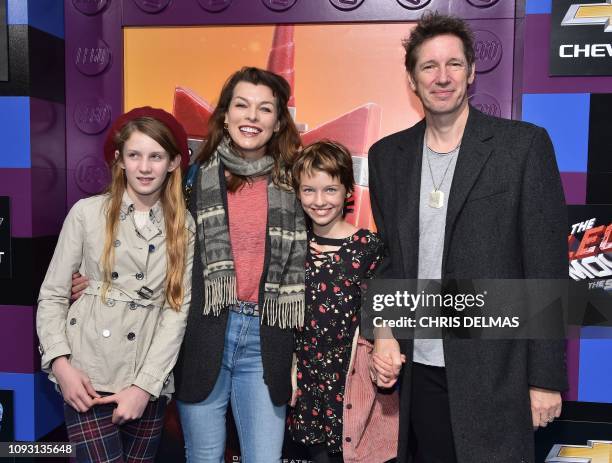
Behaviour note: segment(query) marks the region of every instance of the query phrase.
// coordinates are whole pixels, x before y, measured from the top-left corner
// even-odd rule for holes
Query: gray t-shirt
[[[454,150],[445,154],[440,154],[430,150],[424,141],[421,177],[419,221],[419,246],[418,279],[440,279],[441,275],[447,208],[450,189],[459,152],[459,146]],[[414,344],[413,361],[418,363],[441,367],[445,366],[442,339],[415,339]],[[430,207],[430,195],[434,188],[434,183],[437,188],[444,193],[444,202],[441,208]]]

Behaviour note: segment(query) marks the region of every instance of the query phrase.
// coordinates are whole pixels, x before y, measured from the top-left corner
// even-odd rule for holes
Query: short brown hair
[[[295,191],[298,192],[300,183],[300,178],[303,173],[311,175],[316,171],[322,171],[334,178],[338,178],[349,194],[354,190],[354,178],[352,160],[350,153],[346,147],[337,142],[329,140],[322,140],[311,144],[306,147],[297,155],[292,168],[292,180]]]
[[[418,51],[420,46],[427,40],[440,35],[453,35],[460,39],[463,45],[464,53],[469,69],[471,69],[475,62],[474,41],[473,32],[465,21],[455,16],[442,15],[435,12],[433,13],[425,13],[418,22],[417,25],[408,38],[405,39],[401,42],[405,50],[405,68],[412,76],[414,71],[418,57]]]

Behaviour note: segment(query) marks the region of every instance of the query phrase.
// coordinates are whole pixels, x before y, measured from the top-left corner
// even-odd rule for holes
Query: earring
[[[228,131],[228,129],[229,127],[227,122],[224,122],[223,127],[224,131]]]

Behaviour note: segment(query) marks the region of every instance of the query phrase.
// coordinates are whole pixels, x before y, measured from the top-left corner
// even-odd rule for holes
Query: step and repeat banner
[[[546,127],[552,137],[569,204],[568,249],[570,253],[569,277],[583,281],[589,291],[607,292],[612,288],[611,185],[612,160],[610,156],[612,91],[611,59],[610,2],[483,0],[172,0],[73,0],[65,2],[65,52],[66,204],[68,208],[79,199],[102,191],[110,176],[100,153],[110,121],[126,110],[146,104],[173,112],[186,128],[194,152],[206,135],[206,126],[222,84],[232,72],[247,64],[280,72],[292,85],[291,111],[305,144],[323,138],[337,139],[351,150],[357,183],[350,220],[361,227],[374,229],[369,202],[367,151],[381,137],[411,126],[422,118],[422,109],[406,83],[402,42],[423,12],[436,10],[466,18],[475,32],[476,81],[470,90],[472,105],[489,114],[509,118],[522,118]],[[608,328],[599,325],[596,316],[569,341],[567,354],[571,386],[562,418],[536,434],[538,462],[591,461],[595,463],[609,462],[612,427],[612,346]],[[158,462],[184,462],[183,438],[174,404],[169,406]],[[14,274],[11,261],[10,196],[0,196],[0,278],[10,280]],[[13,441],[15,416],[21,414],[12,390],[0,390],[0,441]],[[226,462],[240,462],[239,442],[229,412]],[[4,1],[0,1],[0,82],[7,67]],[[285,437],[284,462],[307,462],[303,449]],[[45,439],[66,440],[62,426]]]

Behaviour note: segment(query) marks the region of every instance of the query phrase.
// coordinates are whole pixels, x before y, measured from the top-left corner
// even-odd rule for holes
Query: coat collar
[[[398,140],[398,158],[395,162],[397,166],[395,171],[398,196],[397,200],[398,210],[398,229],[404,274],[404,278],[417,278],[418,270],[419,215],[422,158],[423,142],[426,125],[424,118],[410,129],[402,134]]]
[[[146,226],[139,230],[139,232],[144,238],[148,240],[157,235],[164,232],[164,217],[161,202],[158,200],[150,210],[149,213],[149,222]],[[125,217],[133,215],[135,208],[134,202],[126,191],[123,192],[120,214]]]
[[[487,143],[494,137],[494,133],[490,118],[474,108],[470,106],[468,118],[462,139],[449,195],[445,232],[442,266],[442,276],[446,268],[449,246],[455,222],[470,192],[478,178],[483,167],[493,151],[492,143]]]
[[[423,145],[426,123],[425,118],[410,129],[399,135],[397,148],[398,158],[394,160],[397,164],[396,175],[397,190],[402,196],[398,201],[398,230],[405,278],[417,278],[418,270],[419,218],[422,158]],[[449,244],[455,222],[469,194],[492,150],[491,146],[488,142],[494,135],[491,119],[470,106],[467,123],[464,132],[451,186],[447,211],[443,256],[442,274],[444,274]]]

